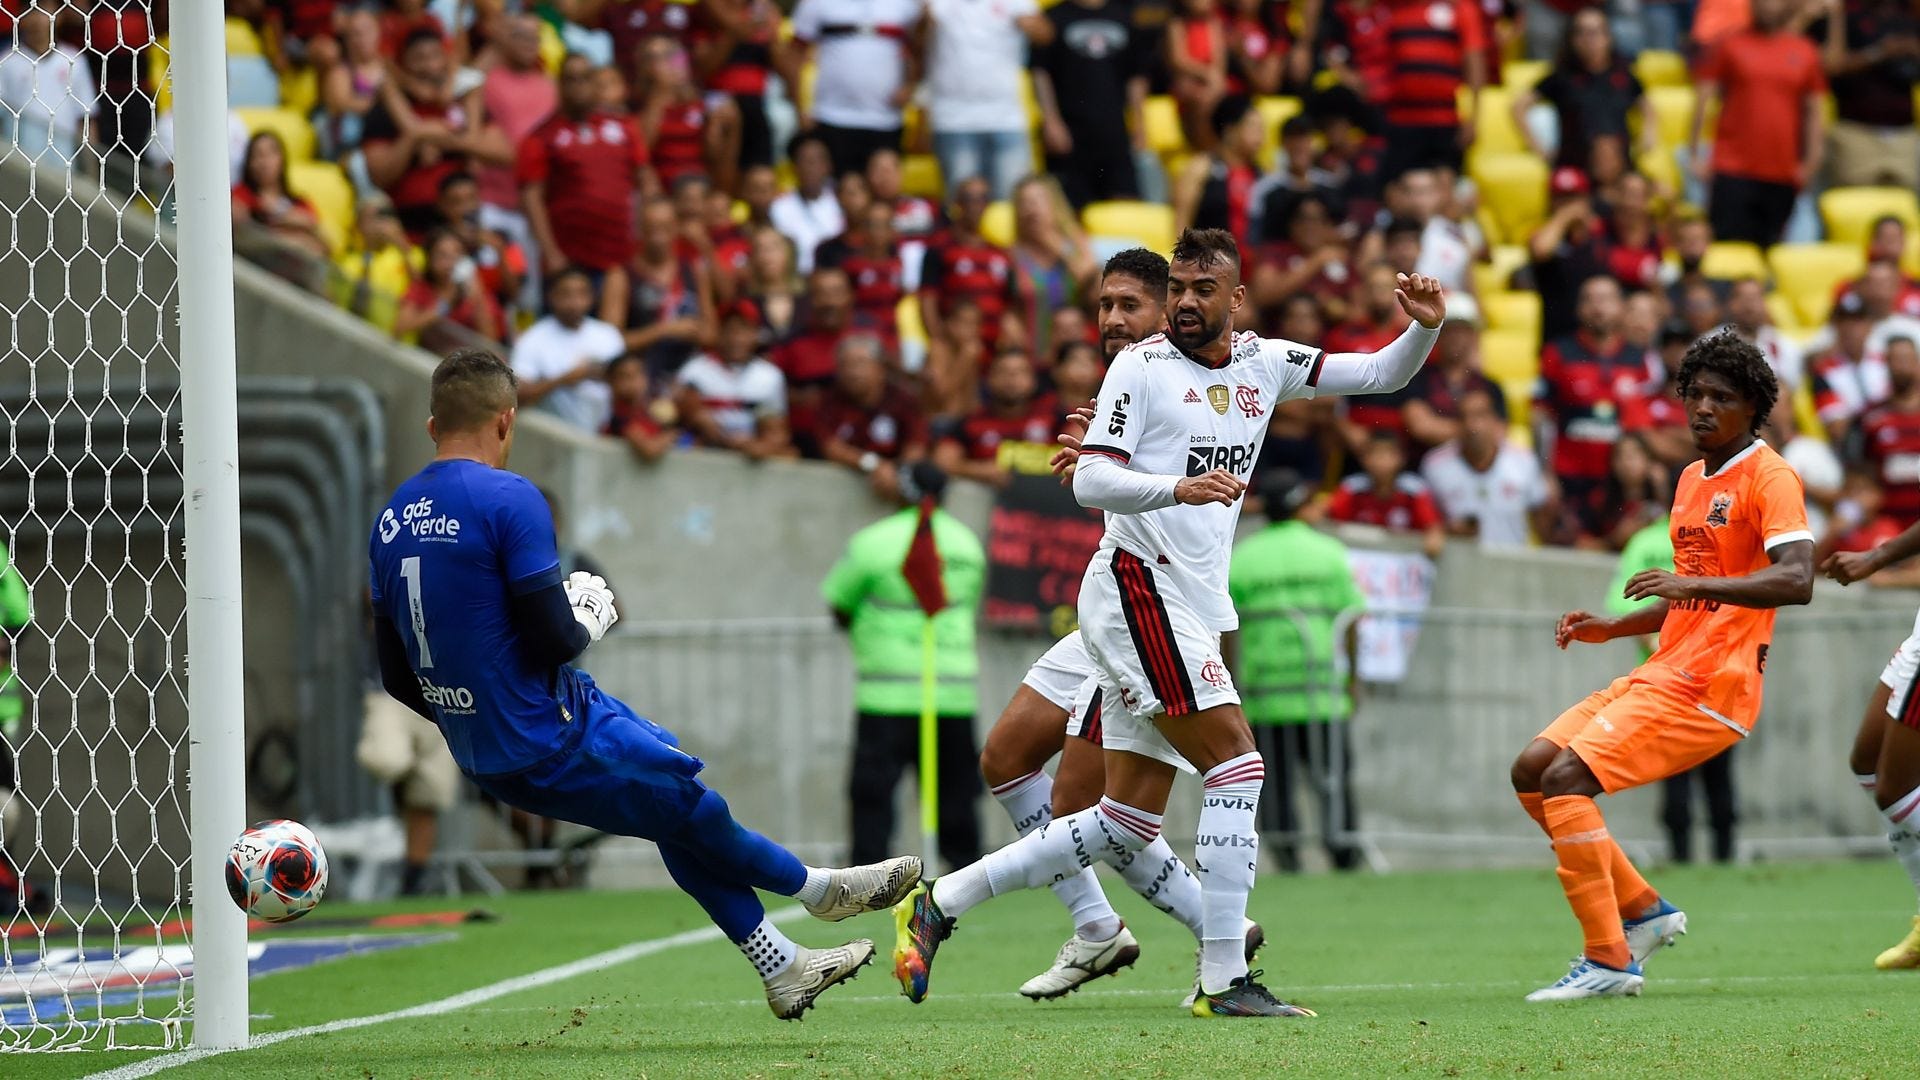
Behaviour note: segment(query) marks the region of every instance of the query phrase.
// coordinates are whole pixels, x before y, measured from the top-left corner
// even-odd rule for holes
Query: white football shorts
[[[1913,631],[1897,648],[1880,676],[1880,682],[1892,689],[1887,708],[1890,718],[1912,724],[1908,717],[1916,715],[1911,708],[1914,703],[1910,702],[1916,670],[1920,668],[1920,615],[1917,615]]]
[[[1074,711],[1082,685],[1094,675],[1094,666],[1084,647],[1081,632],[1077,630],[1062,638],[1047,650],[1030,668],[1022,682],[1062,710]]]

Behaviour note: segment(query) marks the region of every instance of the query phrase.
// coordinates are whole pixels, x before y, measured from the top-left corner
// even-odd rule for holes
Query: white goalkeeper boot
[[[840,921],[861,913],[890,909],[907,895],[921,879],[922,862],[917,856],[900,856],[879,863],[829,870],[830,880],[825,895],[816,903],[804,905],[812,915],[825,921]]]
[[[798,948],[794,961],[783,971],[765,981],[767,1002],[776,1017],[783,1020],[798,1020],[826,989],[852,978],[872,960],[875,950],[873,941],[859,939],[840,946],[823,949]]]

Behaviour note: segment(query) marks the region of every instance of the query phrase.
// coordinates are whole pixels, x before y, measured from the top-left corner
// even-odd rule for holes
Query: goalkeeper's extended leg
[[[673,839],[724,880],[801,900],[815,917],[836,922],[862,912],[889,909],[909,892],[920,879],[921,863],[917,856],[903,856],[868,865],[845,868],[808,867],[784,847],[735,821],[723,797],[709,788],[702,793]]]
[[[664,842],[658,845],[664,863],[678,886],[694,898],[753,965],[763,981],[769,1006],[778,1019],[798,1020],[826,989],[855,976],[860,968],[871,962],[875,947],[869,939],[858,939],[832,948],[812,949],[796,944],[766,918],[764,907],[752,888],[723,880],[693,851],[676,843]]]

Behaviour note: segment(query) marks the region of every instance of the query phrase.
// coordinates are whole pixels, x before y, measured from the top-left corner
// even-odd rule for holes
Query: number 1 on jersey
[[[429,669],[433,667],[432,655],[427,640],[420,577],[420,556],[404,557],[401,564],[401,575],[406,584],[411,627],[417,644],[419,669]]]

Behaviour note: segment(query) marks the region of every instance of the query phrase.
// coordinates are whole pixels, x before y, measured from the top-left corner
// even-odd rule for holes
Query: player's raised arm
[[[1318,393],[1337,395],[1388,393],[1404,388],[1421,369],[1436,339],[1445,315],[1445,293],[1439,281],[1422,274],[1400,274],[1395,296],[1414,321],[1393,341],[1376,352],[1330,354],[1325,357],[1313,385]]]

